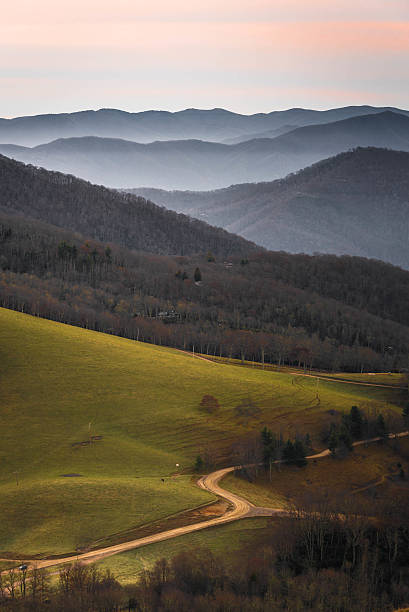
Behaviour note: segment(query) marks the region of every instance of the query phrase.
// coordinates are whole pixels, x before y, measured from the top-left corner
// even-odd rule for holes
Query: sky
[[[409,0],[149,0],[8,0],[3,3],[0,21],[0,117],[66,112],[88,109],[117,108],[134,112],[150,109],[172,110],[221,107],[246,114],[298,107],[319,109],[358,104],[409,108]]]

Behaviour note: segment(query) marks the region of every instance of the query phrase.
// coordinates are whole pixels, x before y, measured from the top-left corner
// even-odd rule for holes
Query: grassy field
[[[19,558],[38,554],[72,552],[91,545],[101,538],[213,500],[212,496],[196,487],[187,474],[192,468],[196,455],[207,452],[219,464],[233,461],[231,447],[250,430],[259,431],[265,425],[282,428],[284,434],[292,435],[299,427],[315,436],[329,412],[349,410],[352,404],[400,411],[400,391],[321,381],[317,398],[316,380],[278,373],[211,363],[173,350],[131,341],[0,309],[0,362],[1,366],[0,429],[0,554],[8,553]],[[212,394],[218,398],[221,408],[217,414],[209,415],[198,409],[203,394]],[[250,398],[261,410],[255,419],[236,415],[235,406]]]
[[[265,363],[264,366],[259,362],[229,358],[203,354],[202,357],[221,364],[233,365],[273,372],[285,372],[289,374],[300,375],[308,375],[330,379],[373,384],[378,384],[399,387],[407,386],[407,378],[404,374],[396,373],[358,373],[332,372],[316,370],[310,370],[293,366],[284,365],[280,366],[273,364]]]
[[[289,508],[293,503],[303,505],[308,498],[328,495],[342,503],[348,499],[373,500],[388,496],[407,504],[409,500],[409,439],[405,438],[398,441],[357,447],[345,458],[330,457],[309,461],[307,465],[301,468],[285,465],[272,470],[272,479],[261,470],[254,483],[230,474],[221,482],[223,487],[246,498],[256,505],[278,508]],[[399,464],[404,468],[405,479],[399,476],[400,469]]]
[[[143,570],[152,568],[157,560],[164,557],[169,560],[180,552],[187,550],[196,550],[202,548],[210,550],[213,554],[223,556],[227,564],[234,559],[241,551],[256,547],[261,546],[266,534],[271,534],[271,520],[263,518],[252,518],[182,536],[177,538],[113,556],[96,563],[97,568],[104,569],[109,568],[118,580],[123,584],[135,582]]]
[[[4,527],[0,527],[5,551],[27,551],[27,538],[29,534],[30,553],[51,554],[57,551],[67,552],[75,551],[79,542],[81,547],[87,547],[107,535],[108,520],[110,534],[118,534],[132,526],[138,526],[178,512],[185,506],[193,507],[208,501],[209,496],[192,485],[191,478],[184,476],[174,480],[170,478],[164,486],[159,478],[89,478],[71,479],[67,482],[63,479],[34,479],[25,481],[17,487],[13,484],[1,487],[1,513],[3,525],[8,525],[8,534]],[[19,525],[21,529],[13,529],[13,524]]]

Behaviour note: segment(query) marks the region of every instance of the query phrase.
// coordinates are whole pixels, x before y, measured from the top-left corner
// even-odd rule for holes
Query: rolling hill
[[[164,254],[186,254],[206,251],[210,250],[223,256],[248,252],[257,248],[241,238],[188,217],[176,214],[138,197],[109,190],[103,187],[99,187],[73,177],[34,168],[4,157],[0,155],[0,210],[9,214],[28,217],[81,233],[88,237],[119,244],[132,249]]]
[[[30,148],[13,145],[0,145],[0,153],[27,163],[76,175],[95,183],[121,188],[131,188],[139,185],[167,189],[182,189],[199,190],[220,188],[235,183],[266,181],[282,177],[327,157],[357,147],[373,146],[409,151],[409,117],[389,111],[385,111],[326,124],[302,127],[273,138],[259,138],[230,145],[198,140],[160,141],[147,144],[136,143],[128,140],[90,137],[59,139],[50,143]]]
[[[395,404],[400,394],[395,390],[362,387],[334,382],[322,382],[320,393],[321,403],[317,405],[315,380],[304,379],[294,386],[291,375],[211,363],[179,352],[56,323],[0,308],[2,377],[0,422],[2,433],[0,453],[0,553],[14,558],[75,551],[86,546],[97,546],[99,541],[188,508],[212,501],[212,496],[196,488],[187,475],[172,476],[179,462],[182,472],[191,468],[198,452],[208,451],[216,462],[230,453],[233,445],[249,431],[259,432],[263,424],[281,425],[283,433],[291,433],[306,425],[312,435],[319,431],[329,409],[344,412],[353,404],[398,409]],[[244,424],[234,411],[235,406],[250,395],[260,408],[260,415]],[[219,399],[221,409],[211,416],[198,408],[202,395],[212,393]]]
[[[0,143],[11,143],[30,147],[57,139],[88,136],[97,136],[105,138],[118,138],[147,143],[156,140],[200,139],[220,142],[226,139],[251,139],[258,135],[270,134],[288,125],[299,126],[331,122],[357,116],[389,110],[407,114],[405,110],[380,108],[369,106],[351,106],[323,111],[296,108],[283,111],[276,111],[251,115],[242,115],[218,108],[210,110],[188,109],[179,112],[151,111],[131,113],[113,109],[88,110],[80,112],[19,117],[12,119],[0,119]]]
[[[188,217],[160,208],[142,198],[91,185],[71,176],[40,170],[0,157],[1,194],[0,199],[0,305],[97,330],[156,343],[245,358],[246,354],[264,360],[355,371],[359,369],[374,371],[403,368],[407,361],[409,319],[407,315],[408,273],[393,266],[359,258],[328,256],[315,257],[263,251],[253,243]],[[257,185],[241,185],[212,194],[199,194],[200,198],[221,195],[227,199],[218,203],[218,214],[227,212],[222,208],[237,193],[235,212],[239,221],[252,221],[261,237],[272,219],[282,237],[292,237],[299,248],[307,230],[314,231],[314,248],[319,248],[326,229],[328,244],[352,249],[354,236],[361,250],[373,248],[374,257],[384,248],[386,257],[405,257],[404,233],[407,222],[408,154],[364,148],[323,162],[281,182]],[[301,194],[307,204],[318,206],[315,215],[296,209]],[[279,214],[271,215],[271,201],[276,201]],[[254,210],[247,212],[250,195],[254,201]]]
[[[195,216],[239,234],[272,250],[311,253],[317,252],[356,255],[379,259],[409,268],[408,224],[409,212],[409,153],[370,148],[361,148],[323,161],[284,179],[266,183],[236,185],[225,189],[206,192],[169,192],[152,189],[136,189],[132,191],[171,209]]]
[[[247,256],[217,257],[211,253],[188,256],[166,256],[132,251],[111,243],[102,243],[68,230],[16,215],[5,215],[0,212],[0,306],[95,330],[172,347],[244,359],[249,358],[267,362],[348,371],[387,371],[406,368],[409,342],[409,272],[378,261],[349,257],[293,255],[263,251],[250,252]]]

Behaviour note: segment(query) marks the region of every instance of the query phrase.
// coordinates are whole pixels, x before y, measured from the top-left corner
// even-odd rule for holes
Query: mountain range
[[[241,356],[258,353],[267,346],[281,359],[349,370],[368,368],[372,371],[395,368],[407,363],[409,272],[379,261],[352,257],[292,255],[264,250],[243,238],[156,205],[142,197],[97,186],[71,176],[35,168],[0,156],[0,306],[97,330],[179,348],[194,347]],[[347,247],[372,248],[385,249],[385,257],[408,257],[408,153],[363,148],[322,162],[289,178],[267,184],[238,186],[223,191],[227,202],[235,201],[237,210],[247,210],[252,194],[255,214],[248,217],[262,237],[264,228],[279,226],[277,231],[300,245],[308,232],[315,233],[314,246],[319,245],[320,231],[329,244],[338,237]],[[265,194],[265,206],[258,207],[258,196]],[[271,216],[271,196],[279,203]],[[393,352],[385,353],[385,346],[393,347]],[[287,207],[293,215],[286,218]]]
[[[272,138],[258,138],[230,145],[196,140],[161,141],[146,144],[135,143],[129,140],[102,138],[95,136],[61,139],[31,148],[14,145],[0,145],[0,153],[27,163],[75,175],[95,183],[118,188],[132,188],[144,186],[166,189],[204,190],[221,188],[235,183],[269,181],[299,170],[322,159],[353,148],[370,146],[409,151],[409,117],[392,111],[384,111],[325,124],[302,127]]]
[[[217,108],[211,110],[189,109],[177,112],[157,111],[150,111],[131,113],[115,109],[86,110],[80,112],[19,117],[11,119],[0,119],[0,143],[11,143],[31,147],[61,138],[91,136],[126,139],[144,143],[160,140],[198,139],[222,142],[227,139],[250,139],[278,135],[276,131],[285,128],[332,122],[357,116],[391,110],[407,115],[409,111],[393,108],[366,106],[349,106],[322,111],[297,108],[281,111],[244,115]]]
[[[238,234],[271,250],[292,252],[348,254],[380,259],[409,269],[409,153],[373,148],[360,148],[320,162],[284,179],[258,184],[239,184],[225,189],[203,192],[176,191],[170,192],[152,189],[136,189],[132,191],[168,208],[194,216]]]
[[[224,233],[209,227],[207,235],[196,230],[192,232],[195,254],[187,254],[186,235],[189,229],[182,216],[165,212],[162,218],[153,204],[136,212],[134,224],[125,240],[113,215],[107,216],[110,205],[117,205],[119,214],[124,212],[117,194],[111,201],[106,190],[65,177],[28,168],[33,174],[33,199],[26,189],[29,184],[18,166],[3,164],[0,157],[1,179],[7,174],[20,179],[21,196],[7,190],[16,207],[0,208],[0,306],[74,325],[158,344],[246,358],[268,356],[274,360],[330,368],[382,370],[406,366],[409,341],[409,318],[407,306],[409,291],[409,272],[382,262],[354,257],[292,255],[255,249],[243,240],[230,236],[231,243],[220,240]],[[116,242],[101,242],[91,237],[101,233],[104,221],[114,224],[109,234]],[[142,245],[146,252],[123,248],[124,242]],[[211,253],[201,250],[210,247],[210,236],[219,239],[214,244],[218,250]],[[86,229],[85,235],[68,228],[74,226]],[[72,199],[68,198],[65,186],[72,188]],[[128,203],[144,204],[131,196]],[[178,255],[161,255],[166,249]],[[173,222],[181,225],[176,231]]]

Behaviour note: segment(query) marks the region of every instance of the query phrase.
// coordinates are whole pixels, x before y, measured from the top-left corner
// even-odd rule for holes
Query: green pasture
[[[216,363],[233,365],[250,368],[266,370],[264,371],[291,373],[295,375],[319,377],[338,380],[363,383],[376,384],[398,387],[404,387],[408,385],[407,377],[403,374],[390,372],[382,373],[351,373],[323,371],[313,369],[311,370],[293,366],[272,364],[268,363],[263,364],[259,362],[202,354],[203,357]]]
[[[330,413],[348,411],[352,404],[400,411],[401,391],[321,381],[318,390],[315,379],[295,377],[285,372],[271,372],[210,362],[176,351],[61,324],[0,308],[0,554],[19,557],[72,552],[93,545],[103,538],[214,500],[211,495],[198,489],[187,474],[191,472],[197,454],[209,455],[216,464],[229,464],[235,461],[235,445],[252,431],[257,433],[265,425],[281,429],[284,435],[306,430],[314,437]],[[210,415],[198,409],[203,394],[215,395],[221,405],[218,413]],[[260,409],[255,416],[238,414],[235,409],[238,404],[250,401]]]
[[[182,551],[196,551],[200,549],[208,549],[214,554],[222,557],[227,565],[236,560],[241,551],[257,547],[261,548],[264,538],[271,533],[271,520],[264,518],[251,518],[221,526],[213,527],[165,541],[153,544],[137,549],[106,558],[96,563],[100,569],[110,569],[122,584],[133,583],[137,581],[142,571],[151,569],[157,560],[164,558],[169,560]]]
[[[5,485],[1,488],[1,508],[2,522],[7,529],[0,525],[2,551],[25,551],[29,555],[39,554],[43,556],[59,551],[68,553],[76,550],[77,546],[86,547],[104,539],[109,525],[109,534],[117,534],[122,540],[122,533],[131,526],[136,527],[179,512],[181,507],[196,507],[208,501],[210,496],[198,488],[192,485],[190,477],[184,476],[174,480],[169,478],[164,485],[160,478],[82,478],[75,482],[70,478],[68,483],[61,479],[27,480],[17,487],[13,484]],[[19,528],[13,529],[14,524]]]

